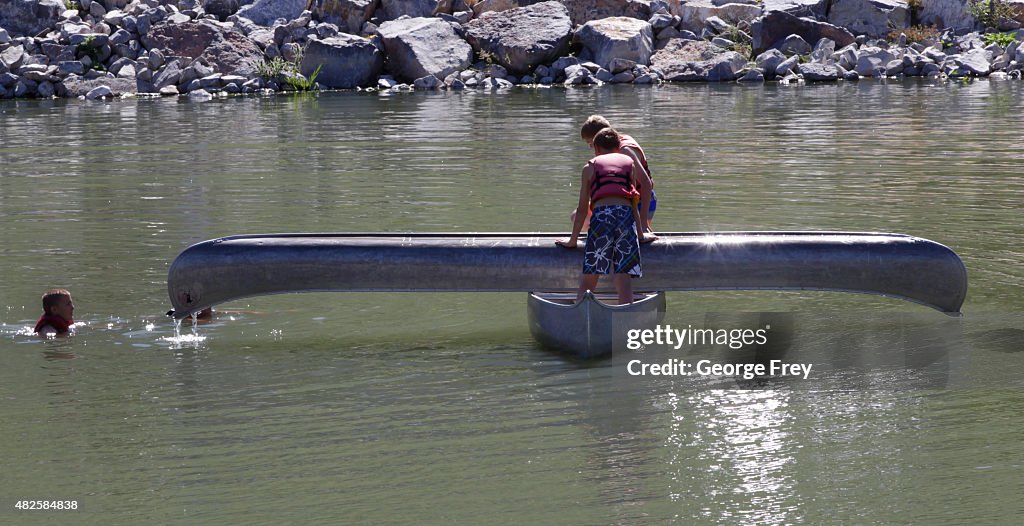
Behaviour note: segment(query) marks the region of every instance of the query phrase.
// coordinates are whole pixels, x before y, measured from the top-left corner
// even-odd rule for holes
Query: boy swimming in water
[[[43,314],[37,322],[34,332],[44,336],[60,335],[69,333],[74,323],[73,317],[74,305],[70,292],[64,289],[50,289],[42,297]]]

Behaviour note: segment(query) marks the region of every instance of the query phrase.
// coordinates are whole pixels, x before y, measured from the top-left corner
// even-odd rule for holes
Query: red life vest
[[[51,326],[60,334],[69,332],[70,326],[74,324],[74,320],[66,320],[60,316],[49,314],[43,314],[39,319],[34,329],[34,333],[38,333],[47,325]]]
[[[620,153],[610,153],[594,157],[589,162],[593,170],[593,175],[590,188],[591,200],[591,208],[595,202],[608,197],[621,197],[632,200],[639,197],[639,193],[634,186],[632,180],[633,160],[629,157]]]
[[[635,139],[628,135],[620,134],[620,148],[631,148],[639,152],[638,156],[640,159],[643,167],[649,175],[651,173],[648,165],[647,158],[643,150]]]

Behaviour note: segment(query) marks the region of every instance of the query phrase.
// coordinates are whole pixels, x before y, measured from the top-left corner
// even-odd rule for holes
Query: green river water
[[[0,101],[0,524],[1017,524],[1024,511],[1024,214],[1024,84],[1017,82],[867,82],[798,86],[687,85],[403,94],[330,93],[314,97],[236,98],[197,104],[174,100]],[[669,320],[676,326],[723,318],[746,328],[767,315],[787,320],[793,341],[784,358],[819,366],[806,381],[710,383],[624,378],[615,360],[581,361],[537,347],[527,329],[525,294],[301,294],[254,298],[222,306],[212,322],[176,330],[167,317],[166,271],[174,257],[192,243],[224,235],[278,232],[567,232],[581,166],[590,154],[577,129],[591,113],[600,113],[645,145],[660,198],[654,227],[663,231],[816,230],[899,232],[931,239],[957,250],[968,268],[969,292],[960,319],[918,305],[866,295],[788,291],[669,293]],[[44,289],[70,288],[81,327],[73,337],[44,341],[30,334]],[[18,511],[18,500],[77,500],[79,511]],[[920,340],[942,338],[941,350],[922,359]]]

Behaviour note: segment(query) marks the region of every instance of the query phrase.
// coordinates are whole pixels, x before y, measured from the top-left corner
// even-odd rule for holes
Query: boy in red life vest
[[[590,160],[582,170],[578,210],[593,210],[586,242],[584,262],[576,302],[580,301],[588,290],[594,290],[601,274],[612,274],[620,305],[633,302],[631,277],[642,277],[639,246],[639,238],[642,234],[635,202],[640,196],[636,188],[634,162],[630,157],[619,152],[619,135],[613,128],[606,128],[594,134],[593,145],[596,156]],[[572,234],[568,240],[557,240],[556,244],[568,248],[575,248],[587,214],[576,214]]]
[[[640,194],[640,199],[638,210],[644,234],[640,239],[640,243],[645,243],[653,241],[657,238],[653,233],[651,222],[657,206],[657,199],[653,189],[654,185],[645,153],[635,139],[628,135],[620,133],[620,152],[630,157],[634,162],[638,190]],[[580,133],[582,139],[592,146],[593,140],[597,132],[605,128],[611,128],[611,125],[607,119],[599,115],[591,115],[582,125]],[[572,216],[574,221],[576,212],[574,211]]]
[[[34,329],[34,332],[44,336],[56,335],[69,333],[74,323],[73,317],[74,306],[70,292],[64,289],[53,289],[48,291],[42,296],[43,312]]]

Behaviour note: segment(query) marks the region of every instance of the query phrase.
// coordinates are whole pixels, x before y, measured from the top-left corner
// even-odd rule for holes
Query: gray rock
[[[834,81],[840,78],[840,72],[836,66],[817,63],[810,63],[798,64],[798,71],[806,81]]]
[[[129,64],[124,66],[120,69],[116,75],[119,78],[132,79],[136,79],[136,68],[134,64]]]
[[[379,48],[372,43],[362,38],[350,35],[341,34],[336,37],[325,39],[311,39],[306,47],[301,65],[301,73],[309,77],[318,66],[323,66],[316,81],[330,88],[352,88],[369,86],[379,77],[384,65],[384,55]]]
[[[171,61],[161,70],[154,75],[151,82],[158,89],[159,89],[169,85],[179,84],[182,72],[182,71],[178,61]]]
[[[991,71],[990,55],[984,49],[973,49],[962,55],[958,62],[960,70],[968,73],[973,76],[987,76]]]
[[[308,0],[257,0],[253,3],[240,8],[236,14],[240,17],[246,18],[261,26],[272,26],[277,19],[284,19],[290,21],[299,17],[305,9]]]
[[[732,26],[717,16],[711,16],[704,20],[704,28],[714,35],[719,35],[728,31]]]
[[[777,47],[783,53],[787,55],[804,55],[810,53],[812,49],[811,45],[799,35],[795,34],[791,34],[784,39]]]
[[[63,61],[58,64],[58,73],[65,76],[74,74],[75,75],[83,75],[85,72],[85,65],[80,61]]]
[[[137,85],[135,81],[124,79],[113,79],[104,77],[99,79],[89,79],[77,77],[69,77],[62,82],[56,85],[57,90],[57,94],[63,97],[73,97],[84,96],[91,90],[100,86],[105,86],[111,89],[115,96],[130,93],[135,93],[137,90]],[[94,74],[99,74],[96,72],[88,72]]]
[[[46,98],[50,98],[54,96],[56,91],[55,87],[53,83],[49,81],[40,82],[36,90],[39,97]]]
[[[21,78],[14,74],[9,72],[4,73],[0,73],[0,86],[8,87],[8,88],[16,84],[17,81]]]
[[[598,81],[588,69],[579,64],[567,66],[564,71],[565,77],[565,81],[562,83],[567,86],[583,85],[588,84],[596,84]]]
[[[731,49],[735,44],[735,42],[719,36],[717,36],[710,40],[715,45],[727,49]]]
[[[452,73],[467,68],[472,61],[473,49],[468,43],[458,36],[450,24],[438,18],[412,18],[385,22],[379,27],[380,33],[388,58],[388,67],[395,76],[403,80],[412,81],[427,76],[443,78]]]
[[[664,29],[674,26],[677,21],[673,16],[667,13],[655,13],[648,21],[654,31],[658,32]]]
[[[746,65],[746,59],[737,53],[725,50],[708,42],[674,39],[669,41],[651,57],[651,68],[661,72],[666,80],[683,82],[694,81],[722,81],[735,80],[739,71]]]
[[[821,38],[815,45],[811,55],[811,61],[817,63],[830,65],[834,64],[833,54],[835,53],[835,42],[828,38]]]
[[[0,3],[0,25],[9,35],[18,36],[33,36],[56,26],[60,21],[65,8],[62,0],[5,0]]]
[[[609,81],[612,83],[630,83],[635,81],[636,77],[631,71],[623,71],[613,75],[612,79]]]
[[[10,70],[16,70],[21,66],[25,58],[24,47],[21,45],[13,45],[0,52],[0,64],[9,69]]]
[[[756,57],[755,62],[756,68],[763,73],[763,77],[769,80],[774,79],[776,70],[786,59],[785,55],[780,51],[776,49],[771,49],[761,54]]]
[[[969,14],[966,0],[929,0],[921,3],[917,16],[917,23],[926,26],[937,26],[941,28],[950,28],[964,30],[972,28],[975,24],[975,19]]]
[[[789,35],[796,34],[802,37],[806,42],[817,42],[822,38],[828,38],[835,42],[837,46],[843,47],[855,42],[854,35],[845,29],[829,24],[805,18],[801,18],[782,11],[771,11],[754,21],[751,26],[753,52],[758,54],[776,46]]]
[[[557,79],[565,76],[565,71],[568,67],[580,64],[580,60],[576,57],[572,56],[565,56],[557,59],[551,64],[549,68],[551,76]]]
[[[351,34],[359,33],[364,24],[369,21],[380,6],[380,0],[313,0],[311,9],[314,18],[323,22],[334,24],[339,28]],[[321,39],[336,36],[325,34],[317,34]]]
[[[202,89],[197,89],[189,92],[188,97],[190,101],[197,102],[202,102],[209,101],[213,99],[213,95],[207,91]]]
[[[828,22],[834,25],[845,28],[854,34],[878,38],[886,36],[892,28],[902,29],[909,26],[910,19],[906,0],[832,0],[828,13]]]
[[[382,20],[395,20],[403,16],[415,18],[424,17],[430,17],[440,12],[446,12],[450,14],[451,10],[451,0],[380,0],[380,8],[377,16],[383,15]]]
[[[861,76],[874,76],[877,70],[882,69],[884,74],[884,69],[887,64],[896,58],[892,53],[885,49],[870,47],[864,47],[860,49],[857,63],[854,69]]]
[[[111,88],[105,85],[101,85],[94,88],[89,91],[86,95],[86,99],[93,100],[100,99],[113,96],[113,92]],[[93,4],[94,6],[99,4]]]
[[[7,44],[11,42],[11,38],[9,34],[6,29],[0,27],[0,45]]]
[[[494,61],[517,75],[525,74],[537,66],[549,62],[567,53],[571,37],[571,23],[565,6],[556,1],[547,1],[524,7],[501,12],[489,12],[469,22],[466,27],[466,39],[475,52],[493,57]]]
[[[180,94],[179,90],[176,86],[170,85],[159,89],[158,93],[162,96],[176,96]]]
[[[221,88],[222,84],[221,79],[223,74],[217,73],[199,79],[199,85],[201,89],[210,90],[216,90]]]
[[[755,68],[749,71],[737,80],[740,82],[765,82],[765,77],[764,73],[760,70]]]
[[[783,77],[789,74],[795,70],[799,63],[799,57],[795,55],[790,57],[779,64],[776,68],[774,74],[778,77]]]
[[[854,69],[858,59],[858,52],[856,44],[851,44],[836,52],[833,58],[836,64],[847,70]]]
[[[205,12],[212,15],[222,22],[226,21],[228,17],[237,13],[241,6],[240,0],[203,0],[203,8]]]
[[[417,79],[413,83],[414,89],[421,90],[436,90],[440,89],[445,85],[442,81],[433,75],[428,75]]]
[[[630,71],[637,66],[637,63],[628,59],[616,57],[609,62],[608,68],[612,74],[617,74],[626,71]]]
[[[613,17],[584,23],[573,35],[574,41],[578,42],[587,50],[594,61],[606,68],[614,58],[624,58],[640,64],[649,64],[653,53],[653,33],[650,25],[646,21],[623,17]]]

